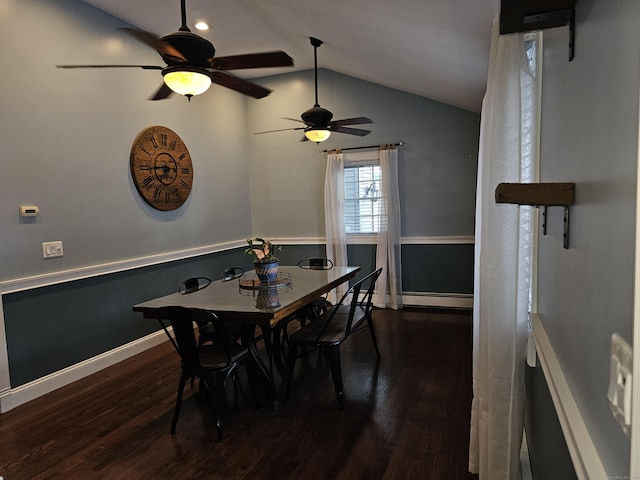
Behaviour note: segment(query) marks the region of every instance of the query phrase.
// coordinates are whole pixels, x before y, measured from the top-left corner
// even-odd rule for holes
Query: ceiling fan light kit
[[[174,92],[186,96],[189,100],[192,96],[202,94],[208,90],[212,82],[206,70],[195,67],[187,67],[175,66],[163,69],[162,73],[165,84]]]
[[[322,142],[326,140],[330,137],[331,131],[324,129],[320,129],[312,128],[305,131],[305,137],[309,140],[313,142],[318,143]]]

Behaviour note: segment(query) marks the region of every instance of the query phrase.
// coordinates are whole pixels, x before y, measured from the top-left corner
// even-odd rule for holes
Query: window
[[[521,75],[521,182],[539,182],[539,153],[540,137],[539,124],[541,101],[542,32],[524,34],[526,56],[528,61],[529,73]],[[528,245],[530,258],[528,277],[529,287],[528,312],[537,312],[537,238],[534,236],[524,242],[521,239],[521,245]],[[522,207],[521,211],[521,223],[525,232],[520,236],[529,235],[531,231],[538,231],[537,224],[538,218],[534,213],[534,207],[530,206]]]
[[[385,199],[381,196],[382,190],[382,178],[380,165],[374,163],[362,165],[345,164],[344,171],[345,205],[345,226],[347,234],[362,233],[376,233],[380,232],[381,222],[385,222],[384,209]]]

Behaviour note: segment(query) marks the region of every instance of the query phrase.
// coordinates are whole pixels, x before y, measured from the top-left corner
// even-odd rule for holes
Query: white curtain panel
[[[373,298],[373,302],[376,307],[398,309],[402,308],[401,255],[400,230],[400,210],[398,180],[398,149],[381,148],[379,155],[382,179],[381,196],[384,202],[384,207],[383,217],[377,237],[376,264],[376,269],[382,267],[383,271],[378,280]]]
[[[326,256],[337,266],[348,266],[345,223],[344,186],[344,161],[342,153],[329,152],[327,156],[327,164],[325,180],[325,193],[324,197],[325,209],[326,251]],[[346,290],[345,285],[341,285],[333,291],[327,297],[330,302],[335,303],[340,299]]]
[[[493,25],[487,88],[482,107],[477,191],[474,290],[473,398],[471,416],[469,471],[478,473],[481,480],[520,480],[519,454],[521,445],[523,420],[525,353],[531,272],[532,208],[507,204],[496,204],[494,198],[495,187],[502,182],[528,182],[534,179],[535,144],[532,139],[532,130],[535,126],[535,88],[525,51],[525,44],[522,35],[499,35],[499,25],[497,17]]]

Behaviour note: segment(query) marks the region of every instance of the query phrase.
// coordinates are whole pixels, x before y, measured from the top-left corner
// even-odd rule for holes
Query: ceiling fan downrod
[[[183,31],[190,32],[190,30],[187,25],[186,12],[186,0],[181,0],[181,20],[182,24],[180,28],[179,27],[179,31]]]
[[[314,49],[314,61],[315,83],[315,102],[314,107],[319,107],[318,98],[318,79],[317,56],[317,48],[323,44],[323,41],[313,37],[310,37],[310,42]]]

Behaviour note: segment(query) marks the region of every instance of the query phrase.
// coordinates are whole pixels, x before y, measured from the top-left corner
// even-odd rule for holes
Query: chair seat
[[[290,337],[290,342],[300,346],[331,346],[338,345],[346,339],[346,328],[349,317],[350,305],[339,305],[331,307],[322,315],[312,322],[294,333]],[[365,312],[362,307],[357,306],[355,311],[354,318],[362,319]],[[337,311],[331,320],[331,316],[336,308]],[[330,318],[330,323],[325,327]]]
[[[221,369],[230,363],[238,363],[243,357],[247,355],[247,349],[236,343],[232,344],[229,344],[221,348],[217,345],[203,345],[198,349],[201,367],[208,369]]]

